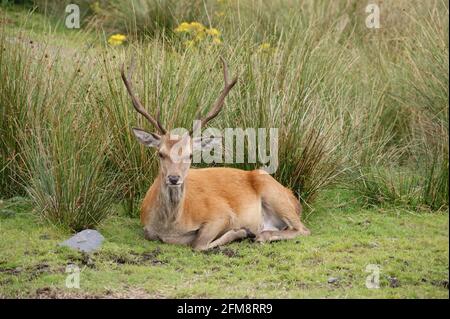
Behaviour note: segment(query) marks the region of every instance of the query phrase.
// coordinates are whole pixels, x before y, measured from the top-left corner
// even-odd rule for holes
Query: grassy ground
[[[2,202],[0,229],[2,236],[0,243],[0,297],[157,297],[194,298],[225,297],[362,298],[448,298],[449,225],[447,213],[413,213],[390,208],[361,210],[358,205],[350,200],[351,194],[331,190],[320,199],[315,212],[306,217],[306,224],[312,231],[312,236],[296,240],[267,244],[258,244],[248,241],[237,243],[206,253],[195,252],[189,248],[144,240],[138,219],[116,216],[109,218],[99,229],[106,239],[101,250],[89,256],[58,246],[58,243],[68,238],[71,234],[37,220],[26,200],[18,198]],[[66,266],[73,263],[80,267],[80,289],[65,288]],[[366,267],[370,264],[380,265],[380,289],[365,288]],[[329,278],[336,278],[337,282],[329,283]]]
[[[10,32],[18,34],[21,33],[33,38],[36,41],[45,42],[51,45],[63,45],[66,47],[76,47],[79,51],[81,42],[94,42],[96,39],[95,34],[89,29],[80,30],[79,32],[74,32],[64,26],[62,19],[55,19],[38,13],[30,8],[25,8],[18,6],[9,6],[7,7],[0,7],[0,21],[4,31]],[[52,37],[48,35],[55,35]]]

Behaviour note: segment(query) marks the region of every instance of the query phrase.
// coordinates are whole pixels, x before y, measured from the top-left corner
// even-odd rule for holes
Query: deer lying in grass
[[[217,168],[195,169],[190,168],[192,159],[192,150],[201,147],[207,147],[214,139],[205,139],[191,138],[192,132],[181,137],[170,135],[161,123],[159,107],[155,117],[149,115],[133,92],[131,81],[131,67],[127,77],[123,66],[121,75],[136,111],[143,115],[160,133],[149,133],[137,128],[133,128],[134,134],[140,143],[148,147],[154,147],[158,150],[160,165],[159,174],[148,191],[142,204],[141,213],[141,221],[144,226],[145,238],[149,240],[160,240],[167,243],[190,245],[197,250],[205,250],[247,237],[251,237],[260,242],[294,238],[300,235],[309,235],[309,231],[300,221],[302,206],[291,191],[283,186],[263,170],[247,171],[229,168]],[[237,77],[229,82],[227,64],[222,59],[225,85],[215,104],[204,118],[200,122],[202,127],[209,121],[217,116],[224,104],[225,98],[237,81]]]

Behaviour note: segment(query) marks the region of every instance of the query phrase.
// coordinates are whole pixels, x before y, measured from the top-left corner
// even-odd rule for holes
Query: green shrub
[[[95,226],[111,213],[112,198],[115,193],[115,177],[107,174],[105,168],[109,142],[100,129],[94,100],[90,98],[90,88],[93,74],[86,76],[86,71],[90,65],[82,66],[78,63],[69,63],[44,45],[40,46],[31,46],[28,42],[12,41],[9,36],[3,43],[0,55],[0,65],[2,84],[0,88],[0,104],[2,112],[0,148],[2,164],[2,197],[8,197],[26,190],[32,200],[36,211],[46,218],[57,224],[76,230]]]
[[[64,112],[57,109],[56,113],[50,112],[48,120],[53,124],[49,127],[42,123],[37,123],[32,136],[24,136],[22,140],[24,152],[24,159],[28,176],[27,190],[35,205],[35,210],[45,218],[57,225],[64,226],[76,231],[97,226],[103,219],[112,213],[111,208],[115,193],[114,176],[108,176],[105,172],[105,161],[108,148],[107,139],[98,132],[98,120],[92,120],[93,112],[83,105],[78,105],[74,103],[66,103]]]

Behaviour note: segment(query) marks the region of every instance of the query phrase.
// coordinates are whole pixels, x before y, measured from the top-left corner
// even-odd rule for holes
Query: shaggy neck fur
[[[158,197],[160,219],[165,223],[174,221],[180,213],[184,199],[184,191],[185,187],[184,183],[179,187],[169,187],[165,182],[163,178],[160,178],[160,191]]]

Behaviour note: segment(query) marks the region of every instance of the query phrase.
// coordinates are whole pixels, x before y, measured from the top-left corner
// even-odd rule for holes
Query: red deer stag
[[[263,170],[247,171],[229,168],[212,168],[196,169],[190,168],[192,160],[192,150],[210,145],[214,139],[191,138],[192,133],[174,137],[161,125],[159,106],[155,118],[147,112],[133,92],[131,80],[132,66],[127,76],[123,65],[121,75],[135,110],[145,117],[159,132],[151,133],[133,127],[133,132],[139,142],[148,147],[156,148],[159,156],[159,173],[146,194],[141,207],[141,221],[144,226],[145,238],[149,240],[160,240],[167,243],[190,245],[197,250],[205,250],[232,242],[239,239],[250,237],[259,242],[288,239],[301,235],[309,235],[309,231],[300,220],[302,210],[301,205],[291,191],[283,186]],[[222,58],[225,86],[212,108],[201,121],[201,127],[218,115],[229,92],[237,82],[237,77],[229,81],[227,65]]]

